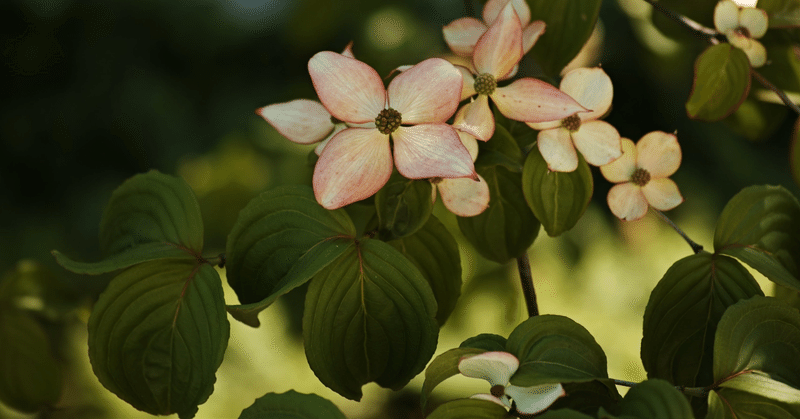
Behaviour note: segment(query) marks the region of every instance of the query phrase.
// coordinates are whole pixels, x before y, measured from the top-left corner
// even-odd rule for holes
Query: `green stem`
[[[695,254],[699,253],[703,250],[703,246],[697,243],[692,240],[670,219],[662,212],[653,208],[651,209],[664,221],[674,229],[691,247]]]
[[[521,257],[517,258],[517,262],[523,294],[525,299],[529,317],[533,317],[539,315],[538,306],[531,271],[529,258],[526,251]]]
[[[777,94],[786,106],[799,115],[800,115],[800,107],[791,100],[782,90],[778,89],[775,85],[770,82],[754,69],[751,69],[751,73],[753,77],[761,84],[768,89],[772,91]]]

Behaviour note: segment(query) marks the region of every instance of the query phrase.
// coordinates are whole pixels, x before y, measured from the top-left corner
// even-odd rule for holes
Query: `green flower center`
[[[631,177],[631,182],[640,187],[644,186],[651,180],[651,176],[647,170],[640,168],[636,168]]]
[[[402,120],[401,114],[397,111],[392,108],[388,108],[381,111],[375,120],[376,127],[381,133],[386,134],[390,134],[396,130],[401,124]]]
[[[474,90],[479,94],[489,95],[493,93],[497,87],[497,82],[493,75],[487,73],[478,75],[475,79],[474,84]]]
[[[565,128],[571,132],[577,132],[581,125],[581,119],[575,114],[561,120],[561,126]]]
[[[751,35],[749,29],[745,27],[742,26],[738,26],[740,27],[735,28],[733,32],[738,35],[744,37],[751,38]]]
[[[495,397],[499,398],[503,396],[505,393],[505,389],[503,385],[495,385],[490,389],[490,393]]]

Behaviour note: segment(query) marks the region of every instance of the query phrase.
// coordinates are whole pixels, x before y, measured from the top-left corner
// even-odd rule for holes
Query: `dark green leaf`
[[[259,327],[260,323],[257,315],[276,301],[278,297],[305,283],[348,250],[348,247],[353,246],[353,239],[332,238],[323,240],[316,244],[299,258],[286,275],[275,284],[274,289],[270,295],[258,302],[248,304],[227,306],[227,311],[236,319],[252,327]]]
[[[800,281],[796,276],[798,272],[798,257],[800,257],[800,205],[795,197],[783,187],[763,185],[746,187],[729,201],[718,220],[714,240],[714,247],[718,253],[731,255],[744,261],[776,283],[800,291]]]
[[[345,415],[330,401],[315,394],[303,394],[290,390],[283,394],[269,393],[255,400],[253,404],[242,411],[238,419],[261,419],[265,418],[274,419],[346,419]]]
[[[567,317],[555,315],[540,315],[526,320],[516,327],[509,337],[507,343],[507,351],[515,355],[520,361],[519,370],[511,377],[511,384],[524,387],[553,383],[585,382],[608,377],[606,356],[591,334],[582,326]]]
[[[366,239],[349,248],[343,255],[312,279],[306,297],[303,327],[306,354],[310,366],[322,383],[345,397],[355,400],[361,399],[361,385],[373,381],[384,387],[399,389],[423,369],[435,350],[438,336],[438,327],[435,317],[437,308],[435,299],[428,283],[413,263],[388,244],[372,239]]]
[[[539,39],[530,52],[547,75],[556,76],[560,74],[562,69],[575,57],[590,37],[599,15],[601,0],[562,1],[542,0],[527,0],[531,10],[532,19],[546,21],[546,31]]]
[[[59,264],[66,269],[76,273],[94,275],[106,273],[126,268],[143,262],[161,259],[179,259],[194,260],[194,257],[184,249],[178,247],[174,244],[163,242],[151,242],[137,245],[110,256],[101,261],[92,263],[80,262],[74,261],[66,256],[55,250],[51,252]]]
[[[505,351],[507,339],[501,336],[487,333],[488,334],[481,334],[467,339],[461,343],[460,348],[475,348],[484,349],[487,351]]]
[[[793,178],[796,184],[800,186],[800,118],[798,118],[795,123],[792,131],[790,155],[790,165]]]
[[[800,389],[792,387],[784,383],[770,377],[769,374],[759,371],[750,371],[723,382],[719,387],[731,388],[762,396],[771,400],[775,400],[788,403],[800,404]]]
[[[505,408],[491,401],[472,399],[461,399],[448,402],[440,406],[427,416],[427,419],[502,419],[507,418],[507,412]]]
[[[562,385],[567,395],[558,399],[551,405],[550,409],[569,409],[580,412],[593,415],[600,409],[611,411],[617,411],[619,402],[623,399],[612,380],[605,379],[603,380],[595,380],[584,382],[566,383]]]
[[[689,118],[706,121],[717,121],[733,113],[746,98],[750,88],[750,66],[748,58],[743,51],[727,43],[720,43],[706,49],[698,58],[695,63],[695,73],[692,91],[686,104],[686,108]]]
[[[62,388],[61,369],[51,351],[51,345],[39,323],[28,314],[22,311],[3,306],[0,310],[0,367],[2,378],[0,382],[0,402],[17,410],[25,412],[34,412],[46,406],[54,406],[60,397]]]
[[[772,378],[783,382],[795,388],[800,388],[800,318],[800,312],[775,298],[758,296],[735,304],[726,311],[719,323],[714,345],[714,379],[718,381],[729,377],[736,373],[748,370],[757,370],[767,373]]]
[[[545,412],[541,415],[536,417],[538,419],[593,419],[593,417],[577,411],[570,409],[559,409],[555,410],[549,410]]]
[[[279,187],[261,194],[250,202],[241,212],[227,240],[227,279],[242,304],[258,303],[278,291],[284,277],[301,257],[317,244],[332,237],[354,237],[355,229],[349,217],[342,209],[328,211],[317,203],[310,187],[297,185]]]
[[[222,288],[219,276],[211,266],[194,262],[159,260],[140,264],[123,271],[111,281],[96,303],[89,320],[89,355],[94,373],[106,388],[136,408],[152,414],[164,415],[178,413],[181,418],[192,417],[213,391],[216,371],[222,361],[229,337],[229,325],[226,315]]]
[[[494,134],[490,140],[486,142],[479,142],[480,151],[477,159],[475,165],[481,167],[487,167],[500,165],[513,172],[520,173],[522,169],[523,155],[517,143],[508,130],[501,125],[497,123]]]
[[[379,233],[380,239],[386,241],[405,237],[414,233],[424,225],[431,214],[433,205],[432,194],[432,184],[426,180],[414,180],[408,179],[398,174],[394,174],[383,188],[379,190],[375,196],[375,205],[377,210]]]
[[[431,216],[425,225],[414,234],[388,243],[409,259],[420,271],[428,282],[436,299],[438,307],[436,318],[440,325],[444,324],[447,319],[452,312],[461,293],[462,278],[461,261],[456,240],[439,220],[435,216]]]
[[[790,404],[768,399],[762,396],[741,391],[736,389],[723,388],[710,392],[709,397],[709,409],[707,419],[800,419],[800,404]]]
[[[593,180],[591,171],[585,160],[580,155],[578,168],[572,172],[551,172],[538,149],[534,147],[528,155],[524,167],[522,177],[522,184],[525,200],[550,237],[554,237],[572,228],[578,221],[585,211],[593,193]]]
[[[512,172],[501,165],[478,169],[478,173],[486,180],[490,191],[490,200],[488,208],[482,213],[473,217],[458,217],[459,228],[467,239],[478,251],[481,255],[490,260],[500,263],[505,263],[514,258],[521,256],[533,242],[538,234],[539,228],[539,223],[526,204],[521,192],[522,182],[520,175]]]
[[[174,244],[188,251],[201,252],[203,247],[203,224],[198,203],[191,189],[183,179],[152,170],[144,174],[135,175],[127,180],[113,192],[108,204],[104,211],[100,226],[100,242],[101,248],[106,256],[115,255],[138,245],[153,242]]]
[[[422,389],[421,396],[421,405],[424,412],[429,397],[434,388],[443,381],[455,375],[459,374],[458,365],[463,356],[476,355],[487,351],[486,350],[477,348],[456,348],[447,351],[436,357],[428,366],[425,372],[425,378]]]
[[[763,294],[754,278],[739,262],[729,257],[702,252],[682,259],[673,264],[652,291],[644,314],[643,335],[641,350],[642,361],[649,378],[662,378],[676,385],[702,386],[712,384],[712,356],[714,334],[721,317],[727,308],[740,300]]]
[[[800,0],[758,0],[757,7],[767,12],[769,27],[772,28],[795,27],[800,26]]]
[[[651,419],[667,419],[678,418],[693,419],[694,415],[691,407],[685,396],[666,381],[658,379],[650,379],[633,386],[626,395],[621,404],[619,417],[624,418]]]

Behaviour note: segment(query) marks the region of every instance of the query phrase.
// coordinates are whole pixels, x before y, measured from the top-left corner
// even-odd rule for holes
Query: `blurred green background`
[[[38,386],[51,392],[55,405],[37,413],[25,414],[0,404],[0,417],[88,418],[147,417],[102,388],[92,373],[86,352],[86,321],[93,302],[111,277],[76,276],[58,267],[49,253],[55,248],[78,260],[99,260],[98,227],[104,205],[114,188],[131,175],[153,169],[185,177],[199,198],[206,227],[206,252],[214,255],[224,250],[225,238],[240,209],[259,192],[279,184],[310,184],[312,170],[306,159],[312,147],[291,144],[253,112],[262,105],[315,96],[306,67],[309,57],[321,50],[341,51],[352,39],[356,56],[384,75],[396,67],[447,53],[440,27],[482,6],[457,0],[376,1],[372,0],[198,0],[184,3],[149,0],[7,0],[0,3],[0,52],[3,64],[0,85],[0,285],[15,288],[15,298],[1,302],[21,309],[35,321],[20,332],[40,345],[56,365],[30,367]],[[654,27],[650,8],[641,0],[605,0],[599,24],[575,66],[602,65],[615,84],[614,108],[606,120],[634,141],[652,130],[677,131],[684,155],[682,167],[674,177],[687,201],[669,214],[698,242],[710,247],[714,222],[724,203],[745,185],[780,184],[799,194],[791,178],[788,158],[793,119],[782,106],[754,101],[723,122],[706,123],[687,120],[684,103],[690,91],[694,59],[706,46],[669,21]],[[554,240],[541,233],[530,253],[542,312],[568,315],[589,329],[607,352],[611,377],[634,381],[646,378],[638,358],[642,315],[651,289],[672,262],[691,253],[679,237],[651,215],[635,223],[619,223],[604,204],[610,186],[595,169],[595,193],[588,212],[572,231]],[[421,376],[399,394],[368,384],[362,403],[349,402],[321,386],[304,360],[299,325],[303,299],[301,288],[262,314],[260,330],[232,322],[231,340],[212,397],[200,409],[197,418],[235,417],[256,398],[268,392],[317,392],[341,407],[350,418],[419,418],[417,395]],[[458,345],[463,339],[485,331],[507,335],[526,315],[513,268],[482,260],[458,234],[454,217],[438,205],[435,212],[460,239],[465,274],[462,300],[442,332],[437,354]],[[441,400],[488,390],[479,383],[455,378],[434,393]],[[520,75],[543,76],[529,57],[521,65]],[[225,301],[238,303],[228,287]]]

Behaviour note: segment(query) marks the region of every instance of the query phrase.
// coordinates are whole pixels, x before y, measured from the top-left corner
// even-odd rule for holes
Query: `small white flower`
[[[725,0],[718,3],[714,12],[714,23],[718,31],[724,34],[732,45],[744,51],[753,67],[761,67],[766,61],[766,51],[763,45],[755,40],[764,36],[768,27],[768,17],[766,11],[756,8],[746,8],[740,7],[730,0]]]

